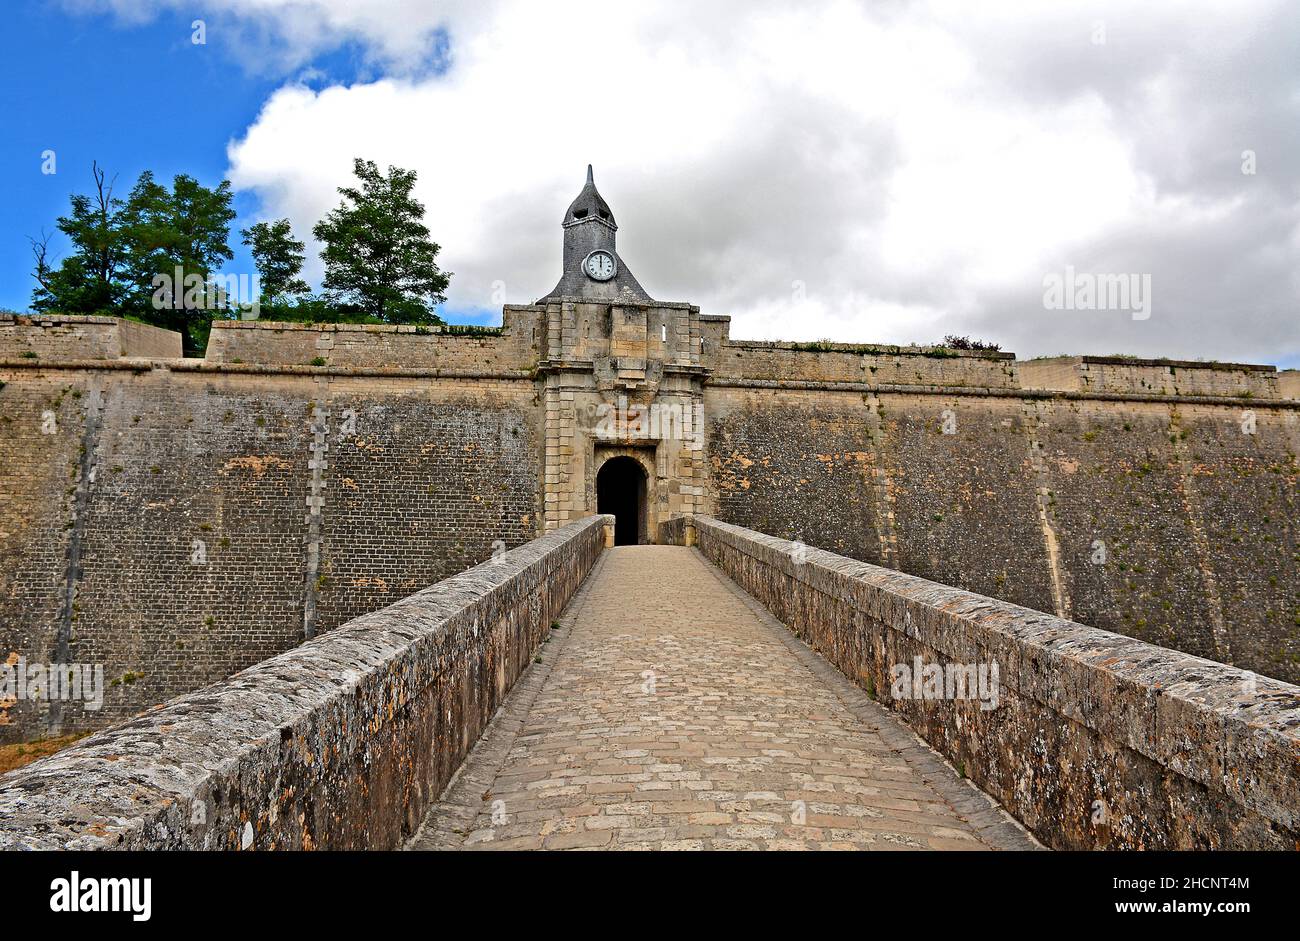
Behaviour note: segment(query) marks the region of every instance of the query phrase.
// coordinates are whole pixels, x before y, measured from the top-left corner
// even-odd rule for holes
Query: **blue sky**
[[[142,28],[117,26],[109,16],[70,16],[49,5],[22,0],[6,12],[7,27],[0,35],[0,106],[8,126],[0,156],[0,177],[10,182],[0,206],[0,306],[24,311],[32,289],[29,237],[55,230],[55,219],[67,210],[69,193],[90,190],[92,160],[117,177],[116,193],[125,196],[141,170],[150,169],[164,179],[185,171],[211,186],[221,181],[227,165],[225,148],[232,131],[250,123],[273,84],[201,53],[190,42],[189,18],[167,15]],[[56,151],[56,174],[42,174],[42,152]],[[241,216],[257,208],[243,193],[236,204]],[[57,233],[50,247],[59,255],[67,244]]]
[[[259,74],[227,55],[211,55],[191,41],[193,15],[163,11],[144,23],[123,23],[110,14],[72,14],[42,0],[10,0],[0,36],[0,112],[5,116],[6,132],[0,151],[0,178],[7,181],[0,204],[0,308],[26,311],[33,287],[29,238],[52,232],[51,255],[61,257],[68,243],[56,229],[56,218],[67,211],[70,193],[90,191],[92,160],[117,177],[115,194],[125,196],[142,170],[151,169],[161,179],[187,172],[212,187],[226,177],[228,143],[254,122],[266,98],[286,80],[276,68]],[[312,57],[310,84],[347,84],[369,77],[372,68],[355,44],[347,43]],[[237,231],[257,220],[262,208],[255,192],[235,194],[234,205],[239,216],[231,228],[232,270],[251,271],[252,263]],[[499,310],[453,308],[443,313],[458,322],[499,322]],[[56,173],[42,174],[44,151],[56,152]]]

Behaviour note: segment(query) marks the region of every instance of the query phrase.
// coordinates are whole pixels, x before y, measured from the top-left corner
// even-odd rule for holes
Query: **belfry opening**
[[[645,544],[646,540],[646,511],[647,477],[645,470],[635,458],[624,456],[612,457],[602,465],[596,479],[597,501],[597,513],[615,516],[615,544],[619,546]]]

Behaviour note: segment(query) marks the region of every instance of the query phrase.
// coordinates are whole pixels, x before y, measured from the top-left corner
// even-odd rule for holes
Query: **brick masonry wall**
[[[335,385],[331,398],[331,430],[319,595],[320,629],[325,631],[361,613],[392,603],[424,586],[478,564],[497,552],[520,545],[538,532],[541,427],[531,383],[446,383],[436,394],[408,388],[380,394],[372,382],[354,381]],[[355,417],[346,429],[348,402]]]
[[[69,549],[71,541],[75,490],[79,478],[78,459],[83,440],[82,410],[85,386],[60,373],[33,370],[20,373],[0,370],[0,510],[0,658],[13,664],[22,656],[44,662],[55,648],[64,613]],[[20,740],[43,722],[43,707],[31,701],[0,701],[0,742]]]
[[[883,471],[878,444],[879,422],[868,396],[854,393],[772,392],[705,388],[711,499],[720,518],[873,562],[888,564],[894,547],[887,543],[876,487]]]
[[[212,685],[0,778],[0,849],[260,849],[386,850],[398,848],[415,833],[428,805],[441,793],[605,546],[607,519],[594,517],[575,523]]]
[[[298,644],[310,632],[324,632],[529,540],[537,531],[541,429],[531,381],[384,380],[307,370],[315,375],[155,366],[130,369],[37,367],[0,372],[0,495],[0,656],[32,662],[103,663],[106,687],[102,709],[24,700],[0,706],[0,741],[20,741],[55,732],[97,728],[224,677]],[[46,411],[55,413],[55,433],[42,432]]]
[[[298,380],[270,388],[246,376],[204,378],[153,370],[138,374],[117,374],[104,388],[102,414],[94,448],[96,470],[87,507],[81,575],[76,584],[76,608],[67,655],[71,662],[104,663],[108,688],[104,707],[96,714],[65,706],[58,726],[63,730],[92,728],[127,717],[179,693],[206,685],[297,644],[302,638],[304,509],[310,384]]]
[[[1265,401],[1210,405],[1187,401],[1114,401],[1084,394],[1025,397],[971,391],[922,395],[888,391],[719,385],[707,386],[709,501],[719,519],[856,558],[1291,681],[1300,681],[1300,412]]]
[[[1051,520],[1059,546],[1062,577],[1070,616],[1082,622],[1197,655],[1216,658],[1215,644],[1207,586],[1195,539],[1192,506],[1177,449],[1171,438],[1168,406],[1136,404],[1121,411],[1106,403],[1066,402],[1045,406],[1038,430]]]
[[[1300,732],[1294,726],[1300,688],[1037,612],[697,516],[694,527],[699,550],[849,678],[900,715],[964,774],[998,800],[1048,846],[1063,849],[1294,849],[1300,846]],[[918,698],[908,682],[896,687],[895,665],[914,667],[918,656],[924,665],[998,665],[997,698]]]

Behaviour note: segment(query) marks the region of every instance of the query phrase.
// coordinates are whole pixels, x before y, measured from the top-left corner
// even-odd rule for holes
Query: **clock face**
[[[613,278],[616,272],[616,264],[613,255],[609,252],[602,250],[597,250],[588,255],[583,264],[584,271],[591,278],[598,281],[607,281]]]

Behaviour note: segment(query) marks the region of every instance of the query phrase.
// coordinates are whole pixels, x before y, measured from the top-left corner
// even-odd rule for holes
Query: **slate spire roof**
[[[579,195],[571,204],[566,212],[563,224],[567,225],[578,221],[600,219],[617,229],[617,226],[610,208],[595,186],[593,168],[589,163],[587,170],[586,183]]]
[[[650,302],[651,298],[638,282],[616,250],[616,234],[618,229],[612,210],[596,188],[592,166],[588,165],[585,185],[566,211],[563,223],[563,272],[556,287],[536,303],[549,303],[567,297],[583,300],[611,302]],[[616,259],[616,274],[608,281],[598,281],[584,273],[583,263],[594,251],[606,251]]]

